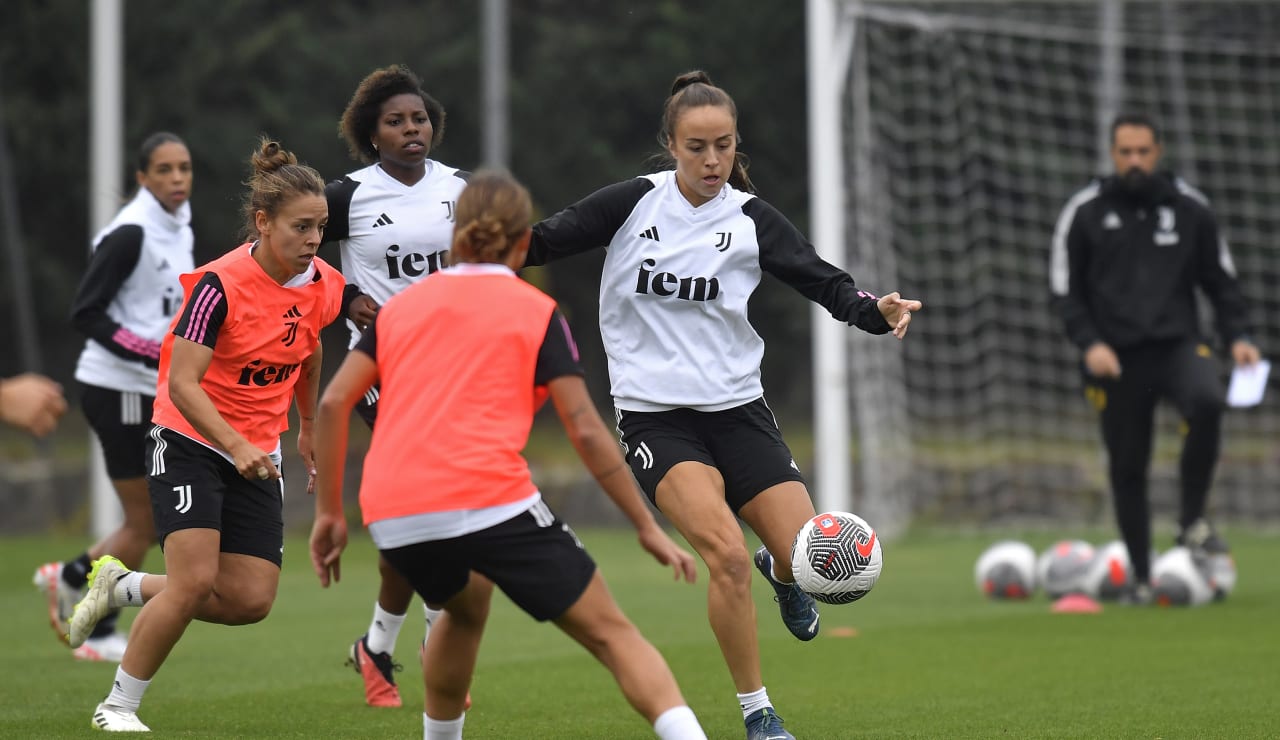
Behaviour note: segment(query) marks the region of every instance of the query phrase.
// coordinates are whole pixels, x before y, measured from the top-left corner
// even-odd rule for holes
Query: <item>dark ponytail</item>
[[[685,110],[696,107],[709,106],[725,107],[737,125],[738,114],[734,101],[723,89],[714,85],[706,71],[693,70],[678,75],[672,83],[671,92],[664,106],[661,129],[657,138],[664,152],[656,156],[655,160],[664,166],[670,166],[672,162],[669,152],[676,124]],[[750,193],[756,191],[747,173],[750,163],[749,158],[741,150],[735,152],[735,160],[728,182],[737,189]],[[737,145],[741,145],[741,139],[738,135]]]

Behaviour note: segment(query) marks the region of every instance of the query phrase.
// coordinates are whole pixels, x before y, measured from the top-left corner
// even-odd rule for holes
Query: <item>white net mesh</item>
[[[926,309],[897,353],[851,331],[855,433],[861,443],[855,504],[882,528],[911,519],[982,522],[1013,519],[1110,521],[1110,507],[1097,422],[1083,398],[1077,356],[1049,302],[1048,267],[1051,230],[1066,200],[1102,169],[1110,117],[1120,109],[1146,112],[1161,124],[1166,164],[1208,195],[1225,233],[1260,330],[1255,338],[1266,356],[1280,349],[1280,6],[1264,3],[1041,3],[845,4],[843,23],[852,23],[854,50],[841,103],[848,199],[848,268],[861,282],[925,300]],[[1273,388],[1260,408],[1229,411],[1210,512],[1219,519],[1280,520],[1280,404]],[[1161,409],[1150,485],[1153,512],[1168,517],[1177,509],[1177,419],[1167,407]]]

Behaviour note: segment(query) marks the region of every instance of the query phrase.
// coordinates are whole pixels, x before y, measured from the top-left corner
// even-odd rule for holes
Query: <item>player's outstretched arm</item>
[[[695,582],[696,570],[692,554],[675,543],[658,524],[647,506],[616,444],[592,402],[583,379],[575,375],[565,375],[548,382],[548,390],[567,435],[585,465],[607,494],[635,526],[642,547],[661,563],[672,567],[677,580],[682,577],[690,583]]]
[[[349,352],[320,399],[314,433],[314,453],[316,462],[315,485],[315,516],[309,542],[309,550],[313,567],[323,587],[340,580],[340,556],[347,543],[347,528],[342,501],[342,486],[348,443],[348,426],[351,413],[358,400],[378,380],[378,370],[373,358],[358,348]]]

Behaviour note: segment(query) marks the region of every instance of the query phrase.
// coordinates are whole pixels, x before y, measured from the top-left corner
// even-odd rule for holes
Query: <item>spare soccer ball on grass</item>
[[[858,600],[867,594],[877,581],[882,569],[882,549],[874,530],[864,519],[847,512],[834,511],[818,514],[803,526],[794,541],[791,554],[792,572],[796,585],[819,601],[832,604],[843,604]]]
[[[1090,543],[1082,540],[1063,540],[1053,544],[1041,554],[1037,562],[1037,579],[1050,599],[1056,600],[1065,595],[1075,593],[1083,593],[1083,580],[1090,564],[1094,558],[1094,549]]]
[[[994,543],[981,554],[975,565],[975,581],[979,590],[991,599],[1025,599],[1030,597],[1036,588],[1036,553],[1028,543],[1007,540]]]
[[[1156,560],[1152,569],[1152,585],[1156,603],[1161,606],[1200,606],[1214,598],[1214,588],[1201,570],[1194,561],[1189,549],[1180,545],[1169,550]]]
[[[1116,601],[1128,590],[1132,583],[1132,567],[1127,547],[1123,541],[1116,540],[1096,549],[1094,558],[1087,568],[1082,579],[1082,591],[1090,597],[1104,601]]]

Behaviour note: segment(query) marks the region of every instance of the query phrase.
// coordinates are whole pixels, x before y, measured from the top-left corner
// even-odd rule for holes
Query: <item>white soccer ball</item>
[[[1237,571],[1233,557],[1228,553],[1214,553],[1209,555],[1203,570],[1214,593],[1214,599],[1219,601],[1224,599],[1233,592],[1237,579]]]
[[[1025,542],[1007,540],[994,543],[981,553],[975,565],[974,576],[977,587],[988,597],[994,599],[1027,599],[1034,593],[1036,586],[1036,554],[1033,548]]]
[[[1037,561],[1037,580],[1048,596],[1055,600],[1063,596],[1074,593],[1084,593],[1084,577],[1094,557],[1094,547],[1084,540],[1060,540],[1042,552]]]
[[[1127,547],[1123,541],[1116,540],[1096,549],[1094,557],[1082,577],[1082,589],[1084,593],[1093,598],[1104,601],[1116,601],[1130,588],[1133,579],[1132,566]]]
[[[882,570],[882,553],[881,544],[873,528],[863,519],[851,513],[838,511],[819,513],[801,528],[794,541],[791,554],[792,572],[795,582],[804,591],[820,601],[833,604],[849,603],[865,596],[875,584]]]
[[[1214,596],[1214,589],[1205,575],[1195,563],[1187,547],[1178,546],[1170,549],[1156,560],[1152,569],[1152,585],[1156,603],[1162,606],[1198,606],[1209,602]]]

